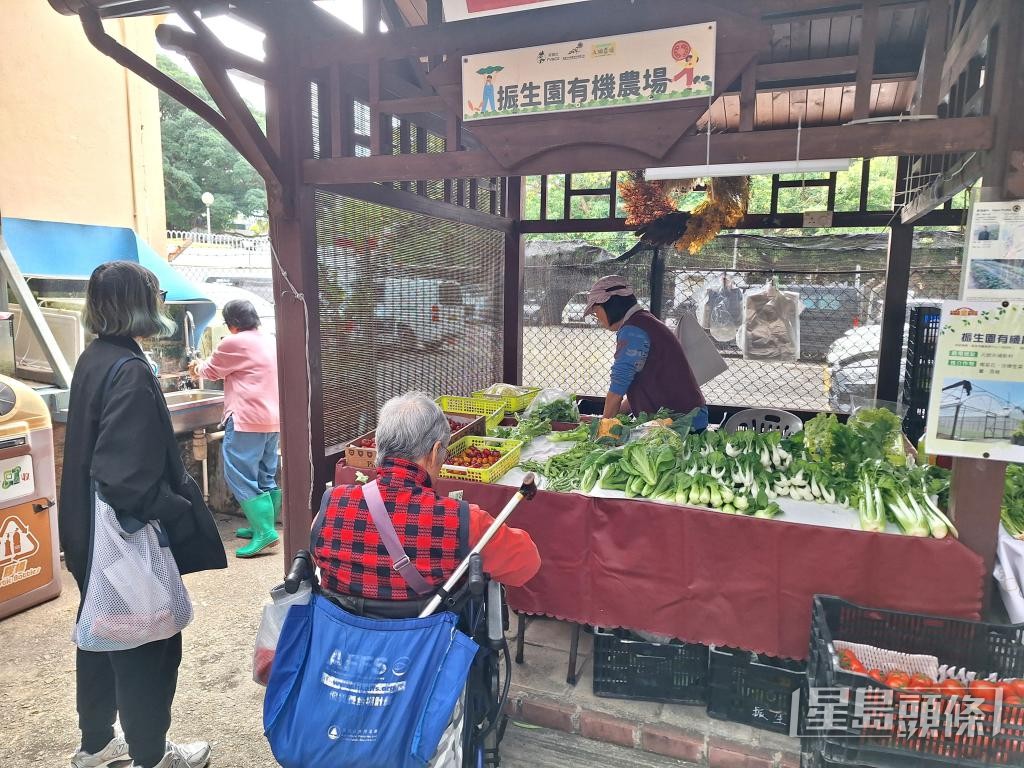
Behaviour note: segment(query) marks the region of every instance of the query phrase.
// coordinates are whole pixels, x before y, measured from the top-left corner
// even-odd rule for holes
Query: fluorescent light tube
[[[844,171],[848,169],[852,163],[852,159],[818,159],[810,160],[771,162],[755,162],[652,168],[645,170],[645,178],[650,181],[711,177],[741,176]]]

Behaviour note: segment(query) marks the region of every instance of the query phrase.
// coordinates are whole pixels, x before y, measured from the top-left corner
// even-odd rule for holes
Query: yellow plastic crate
[[[505,396],[485,394],[482,390],[472,393],[472,397],[503,402],[505,407],[506,413],[514,413],[522,411],[529,405],[540,391],[540,388],[528,388],[527,392],[521,395],[515,395]]]
[[[492,483],[512,469],[518,464],[523,442],[513,440],[483,437],[465,437],[450,445],[448,450],[449,456],[454,457],[473,446],[490,448],[499,451],[503,456],[493,466],[477,469],[447,464],[442,465],[440,476],[447,479],[468,480],[484,483]]]
[[[485,417],[485,426],[489,430],[498,426],[505,417],[505,407],[502,401],[482,398],[444,395],[436,399],[443,412],[450,413],[479,415]]]

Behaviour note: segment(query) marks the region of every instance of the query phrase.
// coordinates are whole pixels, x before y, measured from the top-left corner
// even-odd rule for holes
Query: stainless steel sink
[[[165,398],[170,412],[172,425],[176,433],[188,432],[205,427],[217,426],[223,418],[224,394],[218,391],[184,390],[165,393]]]

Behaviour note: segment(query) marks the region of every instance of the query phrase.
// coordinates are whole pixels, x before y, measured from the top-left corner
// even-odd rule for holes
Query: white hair
[[[376,462],[378,466],[388,459],[404,459],[410,461],[418,461],[429,455],[435,444],[440,443],[442,448],[447,448],[451,438],[451,431],[447,418],[440,407],[426,393],[412,392],[388,400],[380,410],[375,436],[377,453]]]

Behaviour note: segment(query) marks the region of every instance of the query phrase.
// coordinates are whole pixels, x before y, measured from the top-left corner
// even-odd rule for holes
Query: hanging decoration
[[[672,201],[672,195],[692,191],[701,179],[676,180],[669,182],[646,181],[643,171],[630,171],[619,187],[628,216],[627,225],[636,228],[636,233],[642,242],[657,246],[675,245],[677,250],[696,254],[723,230],[737,226],[745,216],[750,196],[750,177],[714,177],[706,179],[706,198],[691,211],[678,211]]]

